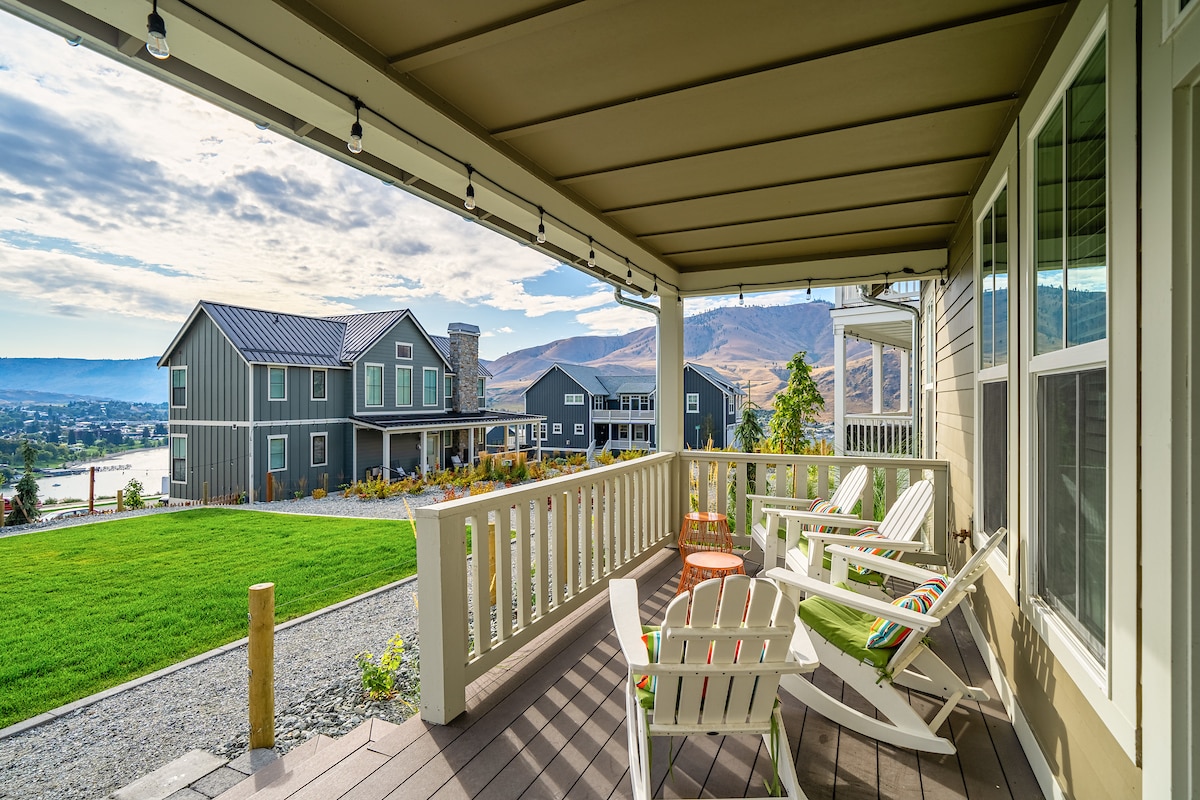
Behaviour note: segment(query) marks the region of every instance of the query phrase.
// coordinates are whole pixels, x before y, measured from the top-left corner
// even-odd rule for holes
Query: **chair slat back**
[[[829,500],[836,513],[849,513],[862,494],[869,476],[869,471],[866,465],[860,464],[854,468],[842,478]]]
[[[729,724],[763,723],[770,717],[784,665],[797,618],[789,602],[772,581],[737,575],[701,582],[691,593],[678,596],[668,606],[664,620],[657,667],[653,668],[657,683],[652,721],[655,726],[704,724],[716,731]],[[722,665],[731,669],[722,673]]]
[[[912,541],[916,536],[927,516],[933,500],[933,484],[927,480],[921,480],[909,486],[886,512],[883,519],[877,527],[878,532],[885,538],[900,541]]]

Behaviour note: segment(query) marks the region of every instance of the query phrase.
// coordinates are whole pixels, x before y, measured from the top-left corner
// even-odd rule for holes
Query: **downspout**
[[[659,307],[625,297],[617,286],[614,290],[614,297],[616,302],[627,307],[652,313],[655,317],[656,345],[656,353],[659,346],[661,311]],[[654,403],[654,440],[655,452],[660,452],[660,404],[657,396]],[[633,433],[631,424],[629,428],[630,438]]]
[[[921,308],[870,296],[870,287],[861,284],[859,288],[863,301],[869,304],[910,313],[913,317],[912,326],[912,350],[910,354],[910,366],[911,372],[910,381],[912,420],[911,453],[910,457],[914,458],[918,457],[917,437],[921,417],[920,411],[919,367]]]

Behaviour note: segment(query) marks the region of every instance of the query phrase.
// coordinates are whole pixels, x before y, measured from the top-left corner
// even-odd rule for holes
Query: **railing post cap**
[[[269,582],[265,583],[261,583],[253,585],[249,587],[250,591],[261,591],[271,589],[273,589],[275,585],[273,582]]]

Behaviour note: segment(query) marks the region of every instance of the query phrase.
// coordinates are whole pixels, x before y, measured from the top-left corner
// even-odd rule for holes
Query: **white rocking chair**
[[[806,526],[817,522],[810,512],[781,510],[768,512],[769,517],[778,517],[786,522],[785,568],[799,574],[827,582],[829,578],[830,557],[828,551],[831,546],[865,547],[895,552],[898,559],[905,553],[918,551],[924,548],[924,543],[916,539],[933,502],[933,487],[931,482],[924,480],[914,483],[902,492],[880,522],[874,525],[879,538],[864,538],[856,535],[802,529]],[[863,591],[881,599],[888,598],[883,590],[884,575],[872,569],[849,570],[848,579]],[[872,524],[857,520],[850,522],[820,520],[824,528],[860,528]]]
[[[1007,533],[1001,528],[983,545],[952,578],[945,579],[946,587],[924,614],[781,569],[770,570],[766,576],[779,582],[789,594],[808,593],[810,598],[799,604],[799,617],[822,664],[879,710],[878,717],[862,713],[823,691],[815,683],[785,675],[780,686],[812,709],[840,725],[880,741],[917,750],[947,754],[956,752],[953,743],[936,733],[960,700],[986,701],[990,698],[983,688],[968,686],[929,648],[926,633],[944,619],[974,587],[974,582],[988,569],[987,558]],[[937,573],[842,546],[831,547],[834,557],[834,580],[844,576],[847,564],[858,563],[918,584],[940,577]],[[872,624],[878,617],[912,629],[905,639],[893,648],[867,648],[866,643]],[[939,697],[946,701],[928,722],[911,706],[899,686]]]
[[[640,622],[636,581],[621,578],[610,582],[610,602],[615,629],[629,669],[626,687],[628,742],[634,800],[645,800],[654,793],[650,781],[650,737],[701,734],[761,734],[774,760],[780,784],[789,798],[805,798],[797,782],[795,767],[776,698],[780,677],[811,671],[818,665],[803,629],[796,627],[795,604],[773,582],[740,575],[700,582],[690,594],[679,595],[668,605],[660,634],[657,660],[651,661]],[[647,679],[654,682],[653,688],[638,688]]]
[[[806,511],[816,499],[753,494],[746,497],[752,502],[750,519],[754,521],[751,530],[752,543],[763,553],[763,568],[783,566],[785,550],[778,535],[769,535],[768,531],[774,534],[779,530],[779,520],[770,514],[769,510],[792,509],[810,515],[810,525],[819,526],[835,522],[845,522],[849,526],[862,524],[857,515],[848,513],[861,497],[870,474],[866,465],[858,465],[843,476],[829,500],[829,511],[821,512]],[[811,521],[820,518],[819,522]]]

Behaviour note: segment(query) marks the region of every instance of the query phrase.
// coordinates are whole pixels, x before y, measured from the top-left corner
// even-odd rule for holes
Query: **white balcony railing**
[[[655,410],[630,410],[608,409],[597,409],[592,411],[592,419],[594,423],[603,424],[611,423],[654,422]]]
[[[906,302],[919,300],[922,285],[920,281],[893,282],[889,289],[879,296],[883,299],[895,302]],[[860,288],[856,285],[849,286],[838,286],[835,290],[835,308],[842,308],[868,305],[862,298]]]
[[[915,443],[913,439],[913,418],[910,412],[899,414],[846,414],[844,418],[844,433],[845,453],[847,457],[859,456],[908,457],[915,455]]]
[[[926,477],[934,483],[934,507],[920,535],[925,549],[908,559],[918,563],[945,564],[948,527],[949,465],[943,461],[690,451],[663,453],[506,490],[416,509],[422,718],[443,725],[466,709],[466,685],[607,587],[608,580],[628,573],[675,535],[684,510],[713,510],[727,514],[738,546],[748,548],[746,494],[755,493],[783,496],[828,496],[842,471],[863,462],[875,473],[862,496],[861,515],[865,521],[878,519],[907,485]]]

